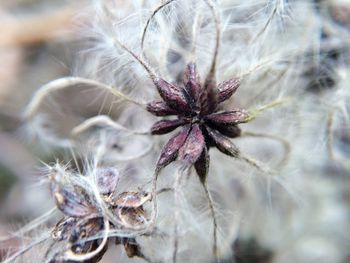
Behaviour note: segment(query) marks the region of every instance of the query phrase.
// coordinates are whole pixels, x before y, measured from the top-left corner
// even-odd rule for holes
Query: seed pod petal
[[[175,120],[161,120],[157,122],[153,125],[151,129],[151,133],[154,135],[160,135],[168,133],[174,130],[185,123],[183,120],[177,119]]]
[[[240,153],[239,150],[236,145],[232,143],[229,139],[221,134],[217,131],[207,126],[206,127],[206,128],[208,135],[210,138],[215,144],[218,150],[227,155],[234,157],[238,157]]]
[[[90,197],[83,188],[76,186],[73,187],[62,184],[53,179],[51,183],[51,190],[55,200],[56,206],[65,214],[69,216],[76,217],[84,217],[88,215],[96,213],[96,208],[92,206]]]
[[[234,109],[236,110],[222,112],[216,113],[211,114],[206,116],[205,119],[207,122],[218,125],[230,125],[242,123],[246,122],[249,118],[249,114],[246,110],[240,109]]]
[[[201,90],[200,79],[197,70],[196,65],[193,63],[189,63],[186,68],[184,74],[184,83],[187,93],[191,96],[189,96],[191,100],[191,104],[193,104],[193,106],[201,106],[196,104],[199,103],[199,95]]]
[[[154,101],[147,104],[147,111],[151,113],[156,116],[164,116],[175,115],[179,113],[174,109],[168,106],[168,104],[163,101]]]
[[[222,134],[230,138],[235,138],[240,136],[241,134],[241,129],[235,124],[225,124],[221,125],[210,123],[208,123],[209,126],[214,129],[218,131]]]
[[[195,162],[194,166],[197,173],[201,182],[204,184],[206,180],[209,169],[210,158],[208,150],[205,146],[204,148],[201,155],[197,161]]]
[[[102,167],[97,169],[96,173],[97,179],[97,183],[99,190],[100,194],[109,194],[115,191],[116,188],[119,180],[119,172],[116,168],[112,167]]]
[[[180,148],[179,153],[179,160],[185,161],[186,164],[193,164],[197,161],[201,154],[204,148],[205,144],[205,140],[202,132],[198,124],[194,124],[183,146]]]
[[[168,142],[163,148],[158,161],[157,164],[157,169],[159,170],[164,167],[168,165],[170,163],[175,160],[178,155],[178,152],[185,142],[190,130],[190,125],[187,125],[177,134],[171,138]]]
[[[189,106],[185,96],[182,89],[174,85],[173,85],[162,79],[157,79],[156,84],[157,88],[160,95],[163,99],[169,106],[175,110],[179,110],[182,112],[189,112],[190,110],[190,106]]]
[[[219,90],[218,97],[218,103],[222,102],[228,99],[233,95],[240,85],[240,79],[238,78],[232,78],[219,84],[218,89]]]

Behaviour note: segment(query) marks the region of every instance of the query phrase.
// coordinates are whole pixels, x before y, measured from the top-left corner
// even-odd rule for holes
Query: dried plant
[[[78,77],[67,77],[52,81],[38,90],[24,111],[24,131],[48,149],[59,148],[65,150],[73,161],[67,167],[57,164],[47,166],[45,184],[49,184],[56,209],[60,211],[60,217],[54,218],[50,212],[39,219],[35,227],[25,228],[17,233],[29,234],[40,225],[48,222],[53,228],[8,258],[5,262],[19,260],[36,247],[41,248],[40,259],[44,262],[101,262],[116,250],[110,245],[123,245],[123,254],[128,257],[150,262],[184,262],[190,258],[197,262],[217,262],[232,257],[232,248],[235,241],[236,252],[243,251],[251,244],[265,252],[265,262],[278,262],[290,242],[294,242],[294,236],[281,245],[278,240],[284,232],[293,231],[287,220],[308,218],[311,210],[297,209],[300,194],[311,194],[310,201],[321,197],[314,185],[323,163],[329,164],[331,158],[347,172],[346,157],[335,157],[338,132],[343,126],[336,116],[347,116],[349,91],[337,87],[338,59],[327,51],[336,49],[332,41],[336,33],[331,30],[338,27],[328,25],[327,42],[315,36],[315,29],[327,29],[314,18],[320,15],[314,6],[303,1],[289,4],[285,1],[242,2],[231,0],[213,1],[209,0],[197,1],[167,0],[160,4],[152,1],[119,5],[118,1],[94,1],[86,16],[90,18],[88,28],[81,30],[87,37],[87,48],[79,54],[77,62]],[[292,248],[296,255],[303,249],[297,246]],[[321,54],[322,58],[315,64],[312,59]],[[299,235],[306,235],[305,229],[301,227]],[[280,262],[299,262],[294,255],[293,261],[285,260]],[[325,44],[318,51],[315,47],[320,43]],[[310,155],[310,148],[316,154]],[[155,122],[155,117],[163,118]],[[178,132],[167,136],[179,128]]]

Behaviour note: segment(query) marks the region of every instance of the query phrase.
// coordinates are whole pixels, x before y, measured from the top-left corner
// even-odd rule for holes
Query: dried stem
[[[207,180],[206,182],[202,184],[207,198],[208,200],[208,204],[210,209],[211,215],[213,222],[213,247],[212,247],[214,258],[215,256],[215,262],[219,263],[220,261],[217,244],[218,239],[217,234],[218,225],[217,224],[216,214],[214,208],[214,203],[211,195],[207,185]]]
[[[65,78],[57,79],[43,86],[38,90],[29,104],[25,110],[24,117],[27,119],[31,119],[35,113],[39,110],[41,102],[51,93],[59,90],[70,89],[74,87],[78,87],[80,88],[85,85],[95,87],[109,92],[113,95],[143,108],[145,108],[144,104],[137,102],[121,92],[112,87],[99,82],[93,80],[75,77],[67,77]]]

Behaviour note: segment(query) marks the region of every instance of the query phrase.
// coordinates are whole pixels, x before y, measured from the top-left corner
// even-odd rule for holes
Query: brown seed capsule
[[[52,239],[55,240],[59,241],[67,239],[71,234],[71,233],[77,222],[77,219],[72,217],[64,217],[58,222],[52,230],[51,235]]]
[[[125,193],[121,193],[113,202],[113,206],[117,206],[127,208],[134,208],[141,207],[143,204],[152,199],[152,197],[150,193],[140,192],[123,192]]]
[[[144,225],[147,221],[146,213],[142,207],[135,208],[131,208],[117,207],[115,211],[120,220],[125,228],[136,228]]]

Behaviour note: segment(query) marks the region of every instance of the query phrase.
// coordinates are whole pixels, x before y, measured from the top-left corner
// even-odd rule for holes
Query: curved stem
[[[239,138],[242,137],[255,137],[266,138],[278,141],[279,142],[282,144],[285,150],[285,155],[283,159],[279,162],[278,167],[281,167],[285,165],[289,159],[290,158],[291,150],[291,146],[289,142],[283,138],[275,135],[268,134],[262,133],[258,133],[246,131],[244,131]]]
[[[142,55],[144,52],[144,43],[147,31],[152,19],[153,19],[158,12],[166,6],[176,0],[169,0],[160,5],[155,9],[153,11],[151,15],[148,19],[143,30],[141,38],[141,49]]]
[[[26,108],[24,112],[24,118],[31,119],[35,113],[40,107],[41,103],[50,93],[61,90],[67,89],[71,89],[75,87],[80,88],[83,86],[88,86],[88,88],[98,88],[110,92],[113,96],[118,97],[124,100],[144,108],[144,104],[138,102],[130,98],[126,95],[112,87],[94,80],[76,77],[67,77],[63,78],[57,79],[41,87],[35,94],[33,98]]]

